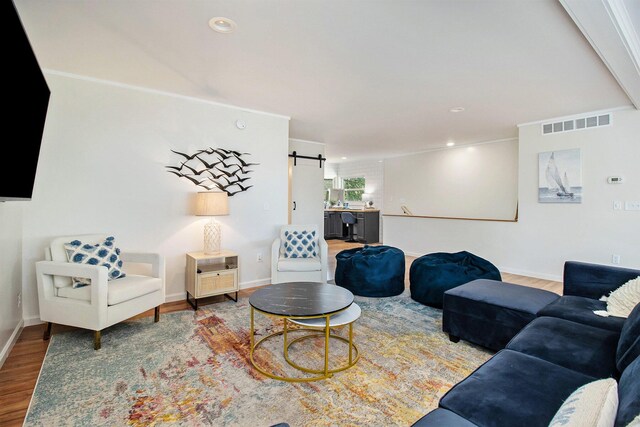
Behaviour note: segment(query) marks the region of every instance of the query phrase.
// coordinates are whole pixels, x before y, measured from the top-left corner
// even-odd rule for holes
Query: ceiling
[[[516,137],[518,123],[632,104],[560,4],[554,0],[459,0],[455,1],[351,0],[164,0],[146,1],[14,0],[42,67],[291,116],[290,137],[326,143],[330,160],[386,157],[444,146],[449,141],[464,144]],[[219,34],[208,28],[208,20],[216,15],[231,18],[239,25],[233,34]],[[450,113],[451,107],[465,107],[464,113]]]

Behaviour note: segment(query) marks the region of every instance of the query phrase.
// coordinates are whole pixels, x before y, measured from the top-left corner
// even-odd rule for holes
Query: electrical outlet
[[[21,306],[21,292],[20,292],[17,297],[17,305],[19,309]]]
[[[616,254],[613,254],[612,257],[612,263],[615,264],[620,264],[621,260],[621,259],[620,255]]]
[[[613,204],[613,209],[616,210],[622,210],[622,201],[614,201]]]
[[[258,252],[257,255],[257,262],[263,262],[263,256],[262,252]]]
[[[636,211],[640,210],[640,201],[626,201],[625,206],[625,210],[630,211]]]

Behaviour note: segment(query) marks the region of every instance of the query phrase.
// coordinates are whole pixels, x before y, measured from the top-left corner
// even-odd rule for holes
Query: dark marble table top
[[[348,307],[353,303],[354,297],[352,293],[346,289],[335,285],[305,282],[294,282],[270,285],[259,289],[250,296],[249,304],[260,311],[276,315],[296,317],[297,316],[310,316],[330,314],[339,311]]]

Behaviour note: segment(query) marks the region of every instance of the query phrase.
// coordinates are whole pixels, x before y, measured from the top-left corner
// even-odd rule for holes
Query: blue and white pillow
[[[92,265],[105,266],[108,270],[108,280],[116,279],[127,276],[122,269],[123,262],[120,257],[120,249],[116,247],[114,237],[111,236],[106,238],[104,242],[97,244],[90,244],[84,243],[79,240],[75,240],[69,243],[65,243],[64,246],[69,262]],[[86,278],[74,277],[72,280],[73,288],[83,287],[91,284],[90,280]]]
[[[285,258],[313,258],[318,257],[318,248],[316,231],[305,231],[307,230],[297,231],[284,231],[284,252],[283,254]]]

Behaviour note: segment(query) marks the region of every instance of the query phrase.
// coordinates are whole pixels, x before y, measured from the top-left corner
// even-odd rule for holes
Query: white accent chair
[[[45,261],[36,262],[36,270],[40,315],[41,320],[48,323],[44,336],[45,341],[50,337],[52,323],[67,325],[87,329],[94,331],[94,349],[98,350],[101,346],[101,331],[106,328],[155,307],[155,322],[159,322],[159,306],[165,302],[165,268],[163,256],[153,253],[136,253],[123,251],[120,256],[124,264],[125,277],[107,282],[107,267],[68,262],[64,244],[77,239],[90,244],[102,243],[107,235],[84,235],[55,238],[45,250]],[[126,273],[126,262],[151,265],[151,276],[146,276]],[[82,277],[90,279],[91,285],[73,289],[71,277]]]
[[[319,234],[317,225],[286,225],[281,228],[279,237],[275,239],[272,245],[271,268],[271,284],[290,282],[311,282],[326,283],[327,279],[328,265],[328,246],[323,237]],[[284,258],[284,233],[287,231],[316,231],[319,258]]]

